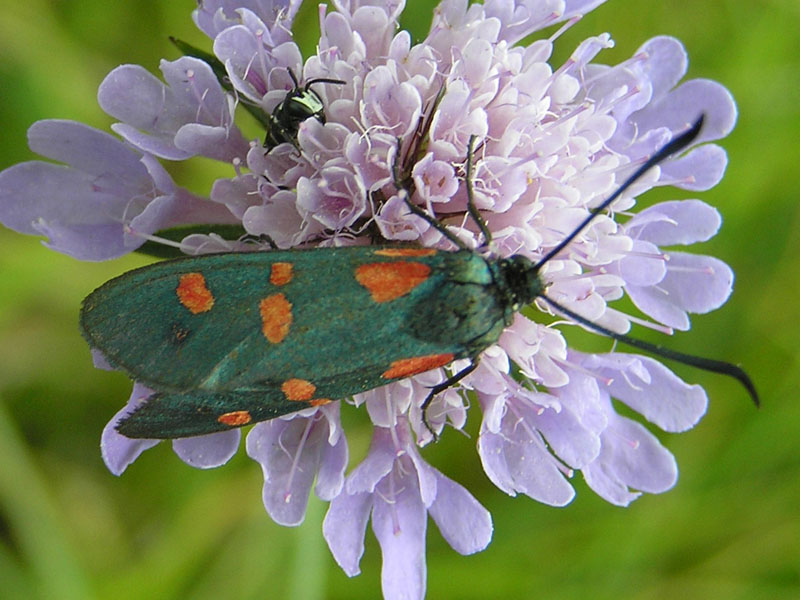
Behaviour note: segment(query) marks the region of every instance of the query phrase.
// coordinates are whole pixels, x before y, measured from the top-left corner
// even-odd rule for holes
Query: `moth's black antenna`
[[[707,371],[733,377],[743,385],[757,407],[760,406],[760,399],[756,389],[751,379],[741,367],[728,362],[686,354],[658,345],[617,333],[587,319],[581,316],[543,294],[539,297],[560,313],[596,332],[628,345],[658,356]]]
[[[344,85],[348,82],[342,80],[330,78],[313,78],[315,79],[308,80],[305,85],[304,88],[305,91],[309,91],[311,85],[318,83],[326,83],[333,84]]]
[[[696,138],[700,131],[704,120],[704,116],[702,113],[690,128],[672,140],[661,148],[630,176],[624,181],[620,187],[598,206],[591,210],[589,216],[556,246],[537,262],[534,268],[537,271],[567,246],[604,210],[612,203],[649,169],[661,162],[670,155],[681,150],[687,146]]]
[[[539,294],[540,298],[560,313],[589,329],[632,347],[643,350],[651,354],[704,370],[732,377],[743,385],[756,405],[760,405],[759,396],[751,379],[743,369],[733,363],[686,354],[612,331],[572,311],[544,294]],[[604,210],[648,170],[672,154],[688,146],[698,135],[705,117],[701,115],[689,129],[669,142],[654,154],[626,180],[612,195],[591,211],[584,221],[534,265],[535,272],[560,252]]]
[[[300,89],[299,81],[291,68],[287,67],[287,70],[293,82],[295,90],[303,89],[304,91],[308,92],[312,84],[319,83],[328,83],[332,84],[345,85],[346,81],[337,79],[329,78],[315,78],[307,81],[304,87]]]

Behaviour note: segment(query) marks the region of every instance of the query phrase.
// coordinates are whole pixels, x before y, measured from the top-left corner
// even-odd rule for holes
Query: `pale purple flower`
[[[524,46],[515,45],[525,36],[561,21],[568,27],[604,0],[442,0],[427,37],[417,44],[396,25],[405,3],[400,0],[340,1],[319,8],[321,34],[316,54],[304,60],[290,33],[300,0],[207,0],[193,14],[198,27],[209,36],[234,92],[227,92],[206,63],[187,57],[160,64],[165,84],[138,65],[115,68],[100,87],[100,106],[120,121],[112,128],[124,141],[78,124],[52,121],[35,124],[30,131],[31,149],[64,165],[33,161],[0,172],[0,221],[16,230],[48,237],[50,247],[83,259],[100,260],[132,251],[157,231],[178,225],[232,223],[278,247],[369,244],[376,231],[385,239],[452,249],[452,243],[408,208],[395,177],[414,182],[413,202],[439,218],[466,246],[497,256],[523,254],[535,262],[558,244],[653,153],[704,113],[703,130],[688,151],[653,168],[541,270],[549,298],[601,326],[624,334],[635,322],[664,332],[689,329],[689,314],[709,312],[726,302],[734,274],[717,258],[663,249],[707,240],[717,232],[721,220],[716,210],[696,199],[662,202],[635,214],[636,197],[652,187],[669,185],[698,192],[716,185],[725,170],[726,154],[714,141],[730,133],[737,113],[731,95],[718,83],[700,79],[681,82],[687,67],[686,53],[678,40],[663,36],[648,41],[628,60],[616,66],[601,65],[602,50],[614,45],[609,33],[587,38],[561,66],[548,63],[560,31]],[[483,415],[477,447],[486,475],[501,490],[561,507],[575,496],[569,478],[579,471],[592,489],[612,504],[627,505],[643,492],[660,493],[674,485],[678,473],[673,457],[646,427],[615,412],[612,397],[667,433],[690,429],[705,413],[707,396],[652,358],[626,353],[587,355],[568,348],[562,332],[570,321],[541,324],[537,303],[515,319],[467,378],[435,398],[426,416],[435,433],[464,427],[470,402],[462,392],[472,390]],[[428,389],[468,363],[461,362],[355,397],[375,426],[370,454],[345,477],[349,454],[336,403],[253,426],[247,437],[247,452],[264,470],[263,504],[275,521],[289,526],[302,522],[310,490],[331,503],[323,531],[335,559],[349,576],[357,574],[369,520],[383,552],[383,591],[385,598],[422,598],[425,588],[425,535],[428,513],[453,548],[464,555],[483,549],[491,537],[491,518],[470,494],[423,461],[417,449],[433,439],[419,409]],[[299,124],[294,142],[265,148],[263,137],[247,140],[233,122],[234,110],[242,104],[268,117],[295,86],[292,73],[303,85],[319,78],[344,82],[310,84],[324,106],[325,121],[312,117]],[[231,178],[216,181],[205,200],[175,186],[156,159],[185,160],[197,154],[231,164]],[[172,442],[176,454],[188,464],[205,469],[225,463],[239,446],[239,430]],[[105,428],[101,445],[106,464],[117,475],[156,441],[124,439],[113,426],[150,393],[137,383],[128,405]],[[494,237],[485,249],[477,226],[466,216],[465,164],[469,137],[479,138],[473,158],[474,199]],[[242,241],[195,233],[181,242],[186,253],[253,248]],[[612,303],[627,295],[644,316],[629,315]]]

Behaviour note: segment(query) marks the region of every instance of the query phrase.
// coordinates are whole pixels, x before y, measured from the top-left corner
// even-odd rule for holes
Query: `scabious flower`
[[[665,331],[689,329],[689,315],[719,308],[731,291],[733,272],[716,258],[661,249],[665,246],[686,245],[711,238],[721,224],[717,211],[699,200],[668,201],[633,214],[636,196],[657,185],[704,191],[719,182],[727,162],[723,149],[707,142],[727,135],[737,114],[730,94],[716,82],[698,79],[679,83],[686,70],[686,54],[678,40],[662,36],[646,42],[627,62],[611,67],[595,61],[613,43],[608,33],[586,39],[562,65],[550,65],[552,46],[563,29],[523,47],[517,41],[561,21],[567,27],[604,0],[487,0],[482,4],[445,0],[436,9],[428,37],[414,45],[408,32],[396,31],[402,0],[340,1],[319,9],[321,32],[316,54],[304,61],[290,34],[299,1],[206,0],[193,13],[197,26],[213,40],[214,61],[185,57],[160,64],[165,83],[138,66],[119,66],[99,86],[100,105],[120,122],[112,127],[122,140],[73,122],[45,121],[30,128],[30,148],[63,164],[30,161],[0,173],[0,221],[19,232],[44,235],[52,248],[85,260],[101,260],[132,251],[158,231],[184,224],[240,224],[250,239],[270,240],[278,248],[367,244],[376,237],[452,249],[452,243],[407,207],[397,179],[413,183],[413,202],[438,218],[469,247],[503,256],[522,254],[536,261],[557,245],[645,159],[703,113],[707,117],[700,136],[686,153],[651,170],[541,271],[550,298],[608,329],[624,334],[634,322]],[[672,487],[678,474],[673,457],[646,427],[615,412],[612,397],[666,432],[690,429],[705,412],[707,398],[701,387],[687,384],[656,360],[630,353],[584,354],[568,348],[561,332],[570,321],[554,322],[534,306],[521,313],[468,377],[433,400],[427,418],[434,432],[463,428],[468,410],[463,390],[473,390],[483,416],[477,448],[487,476],[503,491],[562,507],[575,495],[568,478],[579,470],[590,487],[609,502],[625,506],[643,492],[660,493]],[[369,519],[384,555],[383,590],[385,598],[422,598],[425,588],[425,531],[428,512],[454,550],[465,554],[483,549],[491,538],[491,517],[466,490],[425,463],[418,450],[434,437],[422,420],[420,402],[448,374],[441,368],[358,396],[375,428],[369,455],[345,477],[349,454],[336,403],[255,425],[247,436],[247,452],[264,469],[264,504],[275,521],[291,526],[302,522],[310,489],[332,504],[322,530],[336,560],[349,575],[356,575]],[[269,116],[295,87],[294,77],[311,88],[324,107],[324,119],[312,115],[298,126],[294,141],[273,145],[241,133],[233,118],[237,106]],[[205,200],[172,183],[157,159],[184,160],[200,155],[232,164],[232,178],[217,180]],[[206,469],[227,462],[240,443],[240,429],[172,442],[176,453],[189,464]],[[137,383],[129,403],[103,432],[102,451],[108,467],[117,475],[155,440],[128,440],[113,425],[150,393]],[[466,216],[465,163],[470,136],[479,138],[473,169],[474,199],[494,237],[490,249],[481,248],[479,228]],[[256,249],[240,240],[193,233],[180,245],[186,253]],[[612,304],[626,294],[644,317],[631,316]]]

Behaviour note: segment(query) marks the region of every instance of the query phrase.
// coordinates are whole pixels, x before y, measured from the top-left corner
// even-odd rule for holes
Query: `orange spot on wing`
[[[227,426],[236,427],[248,424],[252,419],[249,411],[243,410],[235,411],[222,414],[217,419],[217,421]]]
[[[313,406],[320,406],[328,404],[332,401],[331,400],[327,398],[320,398],[318,399],[314,399],[309,402]]]
[[[273,264],[271,268],[270,281],[273,285],[280,286],[288,284],[291,280],[293,276],[293,267],[292,263],[278,262]]]
[[[454,354],[448,353],[423,356],[397,360],[392,362],[389,369],[382,374],[383,378],[389,379],[402,378],[425,372],[432,369],[444,366],[454,360]]]
[[[268,341],[274,344],[280,343],[288,334],[293,319],[292,312],[292,306],[282,293],[278,293],[269,296],[261,300],[259,307],[262,320],[262,330],[264,335]]]
[[[422,263],[414,262],[387,262],[360,265],[356,270],[356,280],[370,292],[374,301],[380,303],[396,299],[404,295],[425,281],[430,273],[430,267]]]
[[[178,286],[176,290],[180,303],[194,314],[210,311],[214,304],[214,298],[211,292],[207,289],[204,276],[198,272],[194,272],[181,275]]]
[[[286,380],[281,386],[281,389],[289,401],[308,401],[312,399],[313,395],[316,390],[316,386],[310,382],[306,380],[295,378]]]
[[[385,248],[374,251],[374,254],[383,256],[394,257],[411,257],[430,256],[437,253],[437,249],[427,248]]]

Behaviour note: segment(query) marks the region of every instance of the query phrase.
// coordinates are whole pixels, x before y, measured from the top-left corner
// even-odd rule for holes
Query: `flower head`
[[[280,248],[406,242],[453,250],[453,241],[408,206],[407,199],[443,224],[463,245],[496,256],[523,255],[535,263],[563,241],[624,179],[703,112],[704,129],[687,152],[650,170],[539,271],[550,298],[609,331],[624,333],[636,322],[665,332],[689,327],[689,314],[709,312],[723,304],[732,290],[732,271],[715,257],[661,250],[663,246],[686,245],[711,238],[721,224],[717,211],[699,200],[667,201],[634,213],[637,195],[657,185],[704,191],[719,182],[727,162],[723,149],[708,142],[727,135],[737,114],[730,93],[712,80],[682,82],[687,56],[679,41],[665,36],[649,40],[625,63],[610,67],[594,61],[613,42],[607,33],[586,39],[561,66],[548,62],[561,30],[521,47],[519,39],[560,21],[569,26],[603,0],[487,0],[482,4],[442,0],[426,38],[416,44],[396,25],[403,1],[345,2],[319,8],[321,34],[316,53],[304,61],[289,32],[300,1],[253,2],[203,1],[193,14],[198,27],[213,40],[213,59],[188,56],[160,64],[165,83],[136,65],[115,68],[100,86],[100,106],[120,121],[113,128],[123,141],[76,123],[48,121],[30,128],[30,148],[63,164],[30,161],[0,173],[0,221],[20,232],[45,235],[54,249],[91,261],[131,252],[156,232],[183,224],[239,224],[248,235]],[[258,424],[247,435],[247,451],[264,469],[264,504],[275,521],[292,526],[302,521],[311,488],[331,505],[323,530],[334,557],[348,575],[356,575],[369,519],[384,555],[383,590],[386,597],[422,598],[425,586],[424,537],[428,512],[452,547],[464,554],[483,549],[491,536],[491,517],[467,491],[425,463],[417,449],[449,427],[461,429],[468,413],[464,389],[473,391],[483,415],[477,449],[487,475],[501,490],[560,507],[575,495],[569,479],[578,470],[593,490],[613,504],[626,505],[643,492],[659,493],[673,486],[677,472],[672,456],[646,427],[616,413],[611,399],[620,401],[666,432],[691,428],[706,411],[705,391],[687,384],[654,359],[626,353],[587,355],[568,348],[561,331],[571,323],[553,320],[545,304],[535,304],[518,315],[469,376],[434,398],[424,416],[420,407],[430,389],[467,365],[465,360],[357,396],[375,427],[370,455],[345,478],[349,454],[336,403]],[[184,160],[199,155],[233,164],[232,177],[215,182],[207,199],[197,198],[171,181],[157,159]],[[173,441],[175,451],[186,463],[206,469],[226,462],[239,444],[239,430]],[[114,425],[151,393],[138,383],[128,405],[103,432],[103,456],[116,475],[156,441],[126,439]],[[192,234],[180,244],[186,253],[261,247],[216,235]],[[310,90],[325,112],[294,122],[275,109],[293,93],[302,99]],[[466,214],[469,197],[465,178],[469,139],[479,140],[472,156],[472,198],[493,236],[485,249],[480,227]],[[237,106],[255,114],[273,134],[249,139],[233,121]],[[627,295],[644,316],[632,316],[612,303]]]

